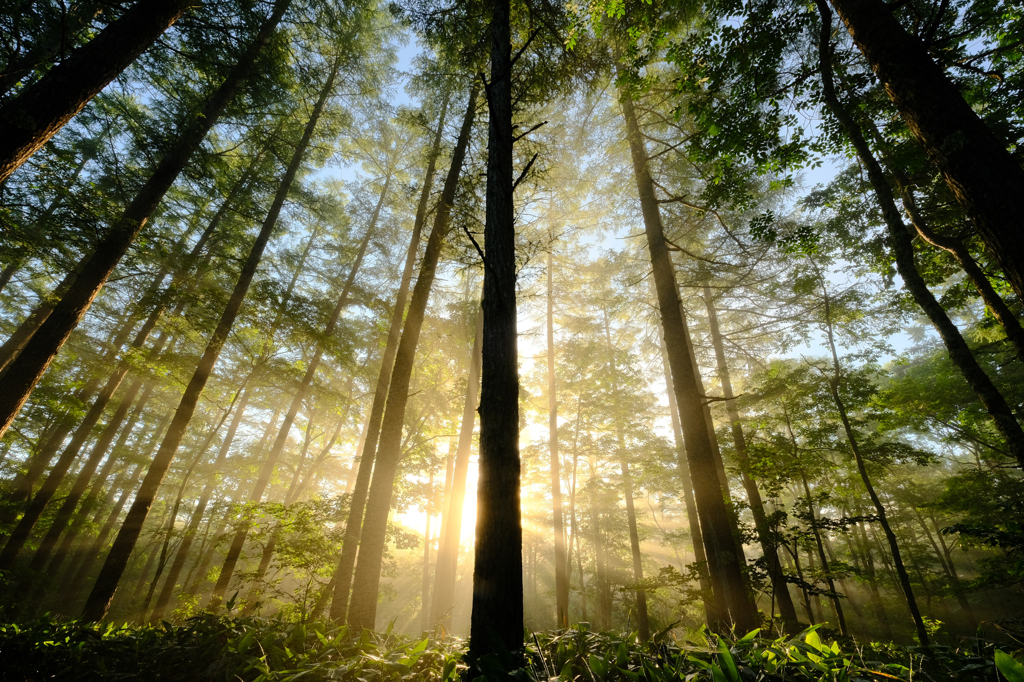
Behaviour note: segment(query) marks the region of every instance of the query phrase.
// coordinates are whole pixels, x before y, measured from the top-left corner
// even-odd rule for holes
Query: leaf
[[[719,639],[719,659],[722,664],[722,669],[728,681],[729,682],[741,682],[739,671],[734,658],[725,640]]]
[[[1010,682],[1024,682],[1024,666],[1009,655],[1000,650],[996,650],[995,655],[995,664],[1000,673]]]

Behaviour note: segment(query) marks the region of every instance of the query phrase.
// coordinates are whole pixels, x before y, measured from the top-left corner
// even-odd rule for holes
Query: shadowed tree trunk
[[[441,197],[436,208],[434,221],[421,262],[419,273],[410,298],[409,309],[397,348],[386,403],[360,537],[358,561],[353,577],[347,622],[352,625],[372,629],[375,624],[381,565],[384,551],[387,520],[391,505],[394,481],[400,457],[405,411],[418,341],[444,238],[448,231],[448,225],[475,115],[477,90],[475,82],[471,89],[466,112]],[[335,587],[335,600],[330,611],[333,618],[343,604],[348,586],[339,581]]]
[[[950,357],[991,417],[996,428],[1005,439],[1008,447],[1019,464],[1024,466],[1024,433],[1008,403],[979,364],[959,330],[928,288],[916,267],[911,236],[898,211],[892,191],[880,165],[874,157],[860,129],[841,103],[835,90],[831,59],[831,12],[824,0],[815,0],[823,20],[818,48],[824,101],[853,145],[866,170],[886,225],[897,270],[915,301],[932,323],[947,348]],[[997,257],[1018,258],[1016,254],[1024,254],[1024,250],[1016,248],[1016,240],[1013,246],[998,247],[989,243]],[[983,146],[977,149],[967,148],[954,155],[966,159],[984,158]],[[1014,202],[1012,196],[1024,196],[1024,176],[1018,194],[1000,197],[999,202]],[[835,4],[846,7],[846,0],[836,0]],[[1008,229],[1012,222],[1001,224],[1000,229]],[[1024,299],[1024,290],[1017,289],[1018,296]],[[1006,270],[1007,276],[1012,283],[1011,272]],[[984,129],[984,125],[975,117],[975,121]],[[1017,276],[1024,276],[1023,266]],[[1024,267],[1024,255],[1020,255],[1021,263]],[[1024,174],[1017,165],[1017,173]]]
[[[333,584],[331,598],[330,617],[333,621],[343,619],[347,615],[352,576],[359,544],[367,495],[380,432],[380,426],[383,415],[405,312],[406,303],[419,246],[421,231],[425,220],[439,152],[449,98],[447,92],[444,97],[421,191],[407,255],[395,304],[369,415],[360,440],[357,470],[351,492],[349,513],[346,525],[341,555],[332,579]]]
[[[135,3],[125,14],[76,51],[67,59],[52,68],[37,82],[27,87],[0,109],[0,125],[5,131],[0,147],[0,183],[5,180],[79,112],[98,93],[138,57],[193,4],[193,0],[149,0]]]
[[[777,602],[787,634],[796,635],[800,631],[797,614],[788,587],[773,537],[773,532],[769,525],[763,502],[756,482],[752,477],[745,438],[739,413],[736,405],[721,332],[711,290],[709,284],[705,281],[703,289],[712,341],[715,352],[718,372],[734,442],[735,456],[740,469],[742,480],[772,584],[774,598]]]
[[[485,244],[486,249],[482,305],[483,321],[480,416],[480,443],[475,555],[469,657],[471,663],[502,645],[518,662],[523,643],[522,535],[520,497],[519,416],[519,389],[517,337],[515,231],[513,168],[512,83],[510,0],[495,0],[491,6],[491,80],[486,86],[489,115],[486,198]]]
[[[314,107],[288,167],[283,176],[270,210],[242,268],[232,294],[192,378],[186,388],[166,436],[143,481],[83,611],[83,620],[98,621],[104,617],[159,487],[175,455],[200,398],[240,309],[299,168],[322,110],[332,91],[340,60],[336,58],[335,63]]]
[[[271,16],[261,27],[253,43],[249,45],[225,80],[207,101],[201,113],[196,116],[156,167],[153,173],[96,247],[80,264],[75,281],[28,344],[6,369],[0,383],[0,438],[5,433],[49,365],[86,312],[118,263],[210,130],[254,70],[258,56],[273,35],[291,0],[277,0]],[[147,11],[140,4],[139,11]]]
[[[1024,250],[1019,247],[1024,234],[1019,218],[1024,212],[1024,170],[1010,152],[1006,140],[1001,140],[990,130],[929,52],[930,46],[907,32],[882,0],[828,0],[928,157],[938,168],[951,192],[990,250],[1019,298],[1024,300]],[[831,14],[824,2],[817,2],[828,31],[832,30]],[[944,3],[937,11],[946,11]]]
[[[647,164],[648,158],[632,100],[627,92],[620,92],[620,96],[644,221],[667,352],[695,496],[712,588],[712,599],[705,605],[714,607],[707,617],[714,628],[726,628],[729,620],[744,633],[758,627],[760,620],[755,603],[747,588],[742,572],[744,556],[722,494],[702,405],[702,390],[694,373],[681,312],[675,276],[664,234],[659,208]]]

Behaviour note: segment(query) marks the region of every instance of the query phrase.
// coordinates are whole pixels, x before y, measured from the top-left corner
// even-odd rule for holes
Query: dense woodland
[[[587,679],[780,679],[769,641],[800,641],[787,665],[807,679],[913,679],[916,661],[961,651],[961,675],[995,680],[992,647],[1024,647],[1024,247],[1024,10],[1013,0],[596,0],[589,4],[543,0],[379,3],[375,0],[11,0],[0,14],[0,614],[0,658],[13,662],[31,638],[70,642],[86,631],[144,648],[163,636],[231,643],[240,657],[261,633],[262,664],[218,669],[228,679],[271,679],[278,657],[320,651],[302,664],[317,668],[350,644],[412,679],[447,679],[467,668],[490,676],[523,665],[524,626],[534,678]],[[909,667],[854,669],[830,641],[911,653]],[[1003,653],[995,662],[1011,682],[1024,681],[1024,667]],[[678,677],[658,678],[638,648],[652,640],[657,663]],[[704,658],[677,653],[687,636],[710,647]],[[67,649],[80,667],[102,657]],[[394,643],[425,632],[431,638],[414,647]]]

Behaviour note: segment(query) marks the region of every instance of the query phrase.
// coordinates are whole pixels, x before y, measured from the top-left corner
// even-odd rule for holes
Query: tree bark
[[[366,501],[386,402],[405,311],[406,303],[419,246],[420,236],[427,212],[449,99],[447,92],[444,97],[423,183],[403,272],[394,308],[369,415],[361,438],[356,475],[351,492],[349,513],[339,562],[332,579],[334,584],[329,615],[332,620],[341,620],[347,616],[352,576],[360,540]]]
[[[175,455],[207,382],[234,323],[300,166],[317,121],[332,90],[335,68],[315,105],[276,194],[270,210],[243,266],[229,301],[180,402],[167,434],[143,481],[83,611],[83,619],[96,622],[104,617],[159,487]]]
[[[381,426],[379,439],[360,537],[359,554],[353,578],[347,621],[350,625],[372,629],[375,625],[381,566],[383,558],[387,520],[391,505],[394,481],[400,457],[405,411],[417,345],[444,238],[448,232],[448,225],[475,115],[477,89],[475,82],[471,89],[466,112],[423,257],[396,353]],[[342,604],[339,595],[349,592],[340,579],[335,588],[335,600],[330,611],[333,618]]]
[[[760,620],[755,603],[747,588],[742,572],[744,555],[722,494],[702,405],[702,391],[693,370],[683,322],[674,271],[664,234],[659,208],[647,164],[648,158],[632,100],[627,92],[619,91],[641,205],[668,355],[690,471],[693,478],[695,499],[708,561],[714,611],[708,615],[713,628],[727,628],[729,620],[739,629],[747,632],[759,626]]]
[[[518,662],[523,646],[522,536],[520,498],[519,417],[519,388],[517,339],[515,233],[514,214],[511,33],[509,0],[495,0],[491,6],[491,62],[490,83],[485,84],[489,115],[486,199],[485,242],[486,249],[482,305],[483,321],[480,416],[480,441],[475,554],[471,624],[468,656],[471,663],[502,645]]]
[[[51,68],[43,78],[29,86],[0,109],[0,126],[6,131],[0,146],[0,183],[5,180],[89,103],[88,102],[137,58],[192,5],[192,0],[148,0],[135,3],[127,12],[61,63]]]
[[[882,0],[828,0],[914,135],[922,145],[927,156],[938,168],[951,192],[990,250],[1019,298],[1024,300],[1024,251],[1019,247],[1022,236],[1020,217],[1024,212],[1024,171],[1008,150],[1007,142],[998,138],[981,119],[929,52],[929,46],[906,32]],[[825,24],[831,33],[830,13]],[[828,10],[826,5],[818,2],[819,10]]]
[[[80,265],[74,283],[20,354],[13,360],[0,381],[0,438],[5,433],[54,357],[82,318],[118,263],[207,134],[254,70],[257,58],[274,33],[291,0],[276,0],[272,15],[261,27],[254,41],[245,51],[226,79],[207,101],[202,111],[179,137],[176,143],[161,160],[150,177],[95,249]],[[147,3],[139,6],[139,11],[149,12]]]

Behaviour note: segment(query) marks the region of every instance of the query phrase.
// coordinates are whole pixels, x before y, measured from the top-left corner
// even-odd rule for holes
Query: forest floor
[[[463,678],[465,641],[455,637],[415,639],[394,633],[351,632],[346,628],[318,622],[300,624],[257,618],[236,618],[201,615],[181,625],[115,626],[43,619],[26,624],[0,624],[0,677],[4,680],[237,680],[256,682],[294,680],[345,680],[369,682],[417,680],[447,682]],[[653,682],[888,682],[893,681],[1024,682],[1021,652],[1014,645],[974,639],[959,646],[934,645],[929,649],[890,644],[829,641],[812,628],[793,638],[769,639],[753,633],[738,639],[714,636],[705,631],[691,632],[685,640],[673,637],[678,630],[661,632],[648,643],[638,644],[635,635],[593,632],[582,625],[568,630],[530,634],[525,666],[506,674],[511,659],[495,656],[482,662],[486,680],[534,680]]]

